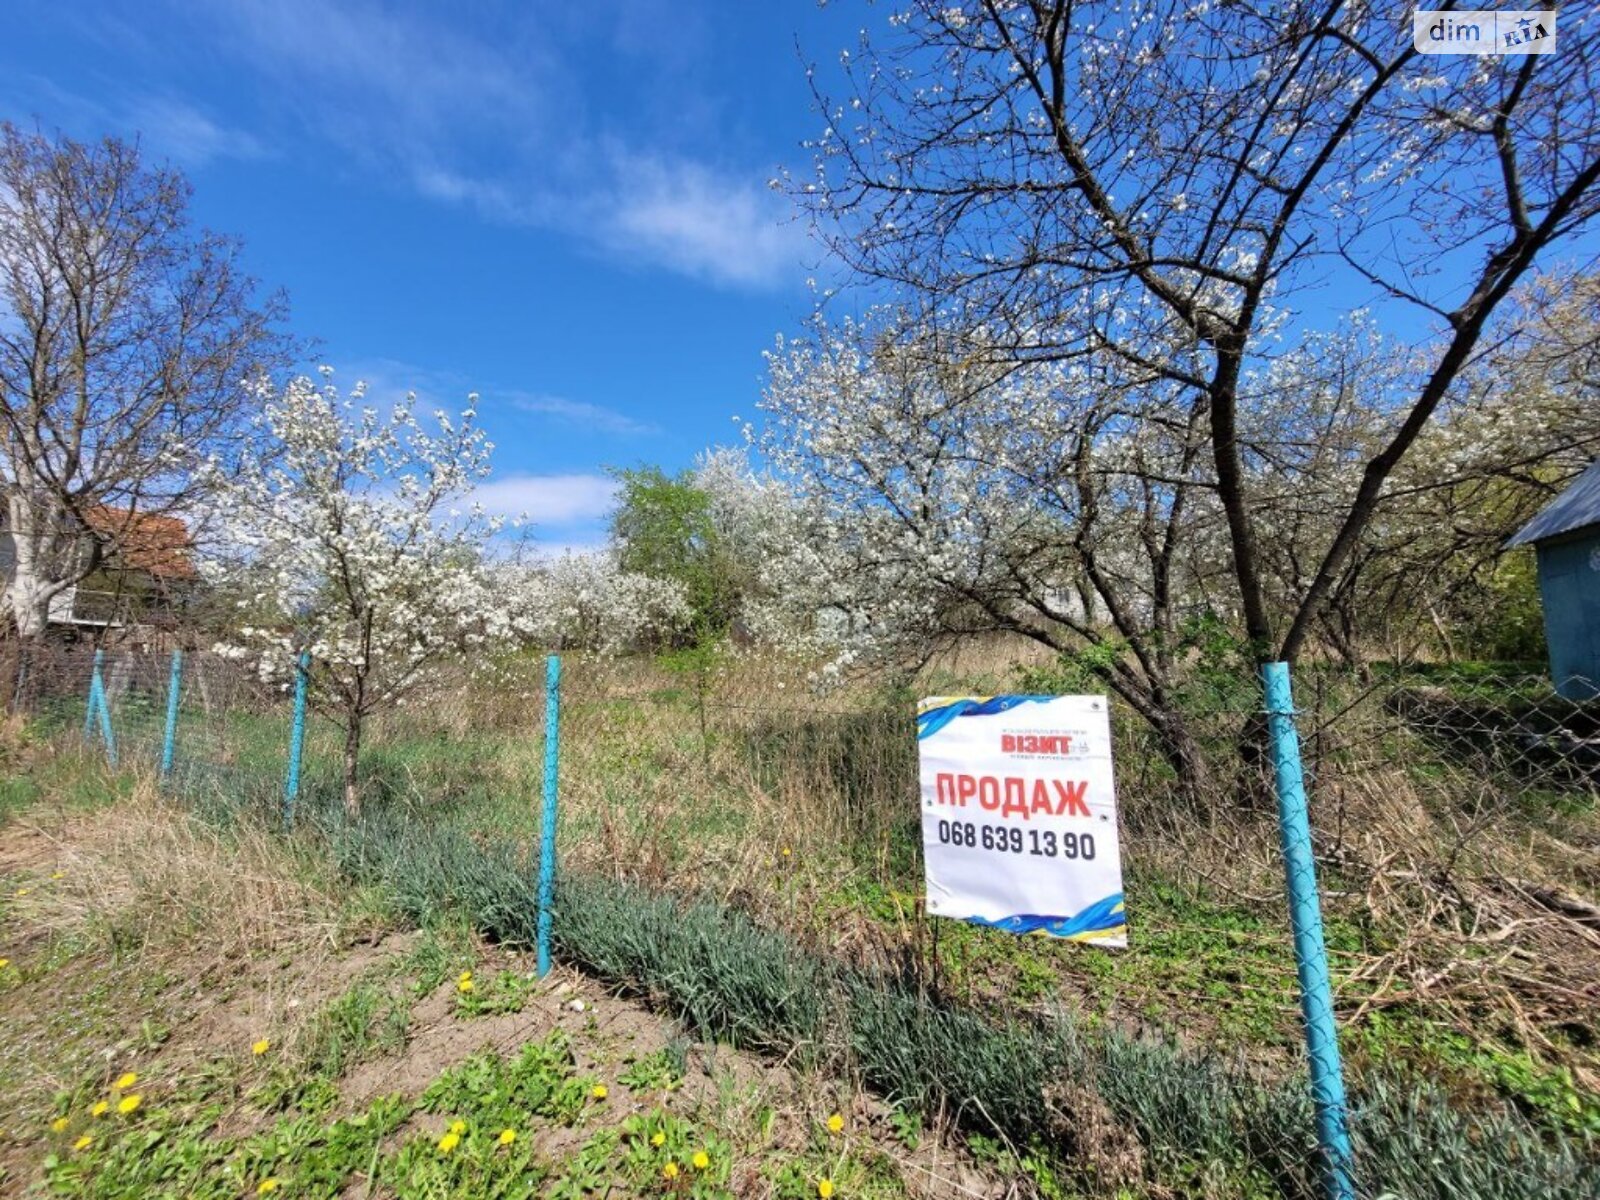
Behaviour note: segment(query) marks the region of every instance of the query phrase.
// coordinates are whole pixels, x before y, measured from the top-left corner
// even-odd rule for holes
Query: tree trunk
[[[343,797],[346,816],[352,820],[360,816],[360,799],[358,769],[361,735],[361,721],[359,716],[352,715],[347,724],[343,761]]]
[[[8,498],[5,524],[12,551],[11,571],[4,588],[4,602],[18,636],[25,644],[42,640],[48,627],[51,605],[56,596],[75,586],[82,576],[81,564],[73,552],[79,544],[69,536],[64,546],[57,532],[65,523],[59,511],[49,510],[29,497],[24,489],[16,488]]]
[[[1151,723],[1157,736],[1162,754],[1177,777],[1178,794],[1198,813],[1204,812],[1210,805],[1210,798],[1203,792],[1202,785],[1209,777],[1203,751],[1190,730],[1186,717],[1173,706],[1166,704],[1161,707]]]
[[[58,588],[53,588],[41,577],[37,551],[32,538],[19,533],[13,535],[13,572],[5,591],[7,606],[20,639],[26,644],[42,637],[48,625],[50,602]]]

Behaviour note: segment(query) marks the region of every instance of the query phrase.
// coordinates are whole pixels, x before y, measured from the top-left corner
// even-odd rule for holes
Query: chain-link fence
[[[1350,1079],[1359,1194],[1575,1196],[1596,1177],[1594,1138],[1600,1131],[1600,907],[1600,706],[1561,698],[1537,673],[1479,666],[1297,667],[1293,683],[1311,818],[1304,828],[1280,821],[1272,739],[1259,680],[1250,668],[1192,670],[1159,723],[1112,696],[1130,948],[1118,953],[931,918],[924,912],[914,697],[924,693],[1089,690],[1048,663],[935,662],[915,676],[817,689],[805,667],[769,655],[742,654],[567,659],[562,692],[559,836],[562,876],[717,902],[807,954],[1002,1025],[1106,1032],[1093,1097],[1070,1090],[1049,1105],[1106,1123],[1093,1157],[1103,1181],[1146,1172],[1164,1155],[1230,1180],[1258,1173],[1289,1193],[1317,1188],[1312,1094],[1304,1090],[1306,1027],[1322,1018],[1303,911],[1295,922],[1284,863],[1318,874],[1332,1010]],[[515,656],[439,679],[366,725],[359,764],[363,805],[486,845],[505,845],[530,871],[539,832],[544,662]],[[282,812],[294,679],[243,661],[190,650],[178,670],[168,786],[198,800]],[[168,740],[173,661],[167,647],[118,647],[105,652],[99,673],[119,765],[159,772]],[[65,648],[33,671],[32,712],[60,739],[105,742],[88,710],[93,651]],[[314,667],[299,803],[309,811],[338,811],[345,739]],[[911,1088],[916,1056],[909,1048],[881,1087],[928,1101],[940,1088]],[[1223,1061],[1258,1092],[1183,1073]],[[954,1049],[942,1071],[976,1070]],[[1169,1058],[1140,1058],[1146,1045],[1167,1046]],[[1272,1120],[1249,1107],[1275,1095]]]

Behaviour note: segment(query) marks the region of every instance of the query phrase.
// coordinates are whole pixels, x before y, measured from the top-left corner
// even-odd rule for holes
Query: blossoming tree
[[[795,188],[831,245],[858,275],[887,288],[947,341],[971,331],[950,361],[1022,369],[1066,365],[1056,421],[1039,430],[1076,460],[1089,426],[1161,468],[1135,485],[1151,519],[1130,533],[1157,539],[1188,519],[1194,473],[1203,463],[1206,519],[1217,513],[1227,550],[1228,600],[1255,658],[1295,660],[1313,635],[1401,469],[1514,318],[1512,296],[1564,252],[1583,257],[1600,215],[1600,47],[1590,10],[1562,10],[1561,51],[1522,57],[1419,54],[1402,11],[1365,0],[1260,4],[1149,0],[906,0],[876,34],[842,56],[841,96],[820,98],[825,117],[814,177]],[[1400,368],[1359,388],[1364,437],[1318,521],[1322,539],[1304,543],[1292,587],[1275,578],[1265,547],[1283,510],[1253,485],[1293,478],[1262,459],[1279,423],[1258,388],[1285,355],[1300,355],[1299,371],[1354,310],[1366,307],[1389,338],[1413,342]],[[958,390],[924,403],[918,450],[949,461],[941,431],[962,413]],[[995,570],[952,516],[955,553]],[[1068,550],[1075,536],[1038,540],[1039,557]],[[1126,476],[1092,472],[1063,482],[1126,482]],[[1100,567],[1112,571],[1114,542],[1101,542]],[[1125,389],[1137,392],[1133,441]]]
[[[359,814],[359,768],[363,724],[369,716],[399,701],[448,657],[481,647],[508,623],[483,570],[483,552],[502,523],[466,501],[472,487],[488,473],[491,448],[469,407],[455,420],[440,410],[428,426],[416,416],[414,396],[385,415],[366,403],[361,385],[342,398],[325,367],[323,386],[299,377],[278,391],[261,388],[263,434],[278,454],[247,462],[221,485],[221,508],[237,563],[257,589],[244,603],[275,609],[279,619],[239,630],[243,641],[286,662],[304,651],[315,661],[315,697],[344,728],[343,793],[346,813]]]
[[[1248,678],[1248,646],[1225,507],[1204,419],[1182,387],[1113,357],[1003,364],[897,311],[858,320],[816,323],[808,336],[772,352],[759,446],[790,494],[745,525],[764,562],[763,628],[845,666],[913,661],[942,640],[998,630],[1039,641],[1120,695],[1152,727],[1180,781],[1206,774],[1193,724],[1196,659]],[[1411,616],[1454,580],[1438,566],[1441,558],[1492,557],[1540,492],[1519,482],[1536,472],[1554,482],[1582,467],[1600,444],[1600,407],[1569,353],[1538,349],[1548,322],[1527,309],[1524,334],[1501,343],[1506,361],[1467,376],[1394,473],[1354,551],[1343,562],[1312,633],[1343,653],[1384,628],[1377,614]],[[1256,501],[1257,559],[1263,593],[1276,610],[1292,608],[1341,521],[1365,455],[1386,436],[1387,411],[1369,398],[1411,365],[1409,355],[1358,320],[1242,375],[1237,392],[1252,433],[1242,479]],[[1517,485],[1516,503],[1466,514],[1461,510],[1481,488]],[[728,497],[761,494],[730,479],[716,486]],[[1569,314],[1562,324],[1589,345]]]
[[[573,648],[611,654],[666,642],[689,625],[693,612],[682,583],[622,568],[613,549],[585,553],[569,552],[538,564],[507,564],[494,570],[495,590],[507,602],[498,609],[497,625],[506,637],[555,649]]]

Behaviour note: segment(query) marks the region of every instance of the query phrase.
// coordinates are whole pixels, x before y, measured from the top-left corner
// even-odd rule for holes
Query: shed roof
[[[1554,500],[1542,510],[1505,544],[1510,547],[1541,541],[1592,526],[1600,526],[1600,460],[1596,460]]]

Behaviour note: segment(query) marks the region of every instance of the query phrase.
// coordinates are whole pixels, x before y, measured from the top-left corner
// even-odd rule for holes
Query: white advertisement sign
[[[1111,947],[1127,946],[1108,707],[1105,697],[1007,695],[987,697],[934,697],[920,701],[917,720],[928,912],[1020,933],[1034,932]]]

